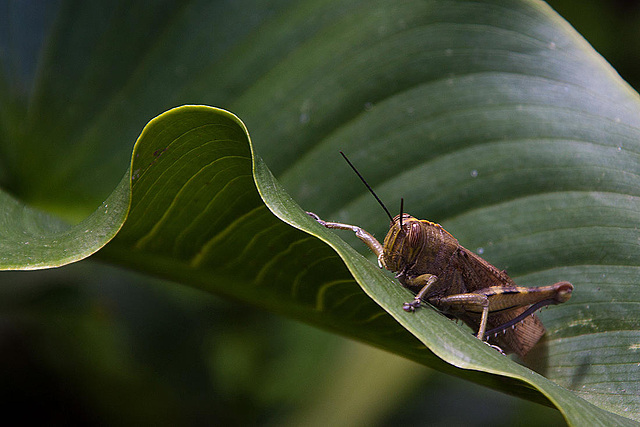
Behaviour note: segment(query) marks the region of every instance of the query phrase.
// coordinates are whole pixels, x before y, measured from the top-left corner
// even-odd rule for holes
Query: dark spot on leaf
[[[154,151],[153,155],[154,157],[158,157],[164,153],[167,149],[168,148],[162,148],[164,149],[159,149],[155,151]]]

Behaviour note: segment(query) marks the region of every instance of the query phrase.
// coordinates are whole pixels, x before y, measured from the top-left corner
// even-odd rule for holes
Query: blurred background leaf
[[[382,2],[246,2],[141,3],[4,2],[2,6],[0,104],[0,179],[3,187],[34,207],[44,208],[74,222],[87,216],[115,189],[128,163],[133,141],[150,118],[173,106],[193,102],[223,106],[239,114],[248,125],[258,151],[299,202],[333,219],[348,218],[381,234],[385,224],[376,217],[358,218],[371,212],[357,185],[347,185],[351,173],[341,165],[328,181],[325,174],[340,139],[367,135],[346,118],[370,113],[369,124],[382,112],[377,104],[422,82],[438,80],[468,63],[469,52],[458,57],[441,38],[435,36],[434,54],[402,50],[404,36],[425,42],[448,28],[445,24],[428,36],[411,31],[421,20],[409,1],[386,9]],[[37,390],[53,390],[38,401],[55,417],[109,421],[125,415],[112,412],[110,402],[128,403],[130,419],[170,421],[225,421],[225,415],[241,422],[276,422],[321,412],[329,397],[345,390],[319,379],[352,372],[335,369],[335,362],[356,351],[360,360],[378,357],[331,336],[254,311],[215,302],[211,297],[172,285],[148,284],[146,279],[85,262],[52,272],[2,273],[6,306],[6,348],[22,350],[5,353],[15,365],[15,382],[26,389],[12,397],[30,399]],[[490,397],[482,390],[479,412],[442,405],[420,405],[415,396],[434,396],[428,385],[459,384],[453,379],[439,380],[437,373],[420,382],[411,363],[392,359],[382,364],[405,370],[387,378],[386,393],[378,388],[373,394],[385,397],[386,407],[375,396],[353,393],[359,398],[336,424],[398,420],[386,395],[409,396],[402,414],[414,420],[429,407],[430,421],[438,421],[435,408],[444,408],[442,420],[486,412],[486,419],[459,420],[497,425],[521,410],[503,396]],[[441,177],[426,196],[424,187],[402,196],[416,204],[409,210],[451,225],[465,245],[485,248],[493,262],[499,262],[506,249],[489,247],[492,238],[461,226],[466,221],[450,214],[505,201],[503,193],[486,195],[492,184],[509,184],[508,180],[480,181],[466,190],[471,198],[450,195],[443,164],[428,174]],[[354,155],[366,176],[381,172],[407,166],[401,156],[383,155],[388,145]],[[547,282],[559,272],[533,274],[548,260],[537,257],[532,261],[514,259],[509,264],[530,283]],[[464,2],[426,3],[424,13],[449,23],[468,5]],[[474,8],[473,18],[499,20],[508,9],[499,1]],[[310,161],[316,156],[325,160],[306,174],[307,182],[296,181],[294,159]],[[448,142],[442,128],[424,129],[404,137]],[[342,213],[339,202],[316,194],[335,194],[332,185],[355,203]],[[135,405],[122,392],[124,387],[149,397]],[[439,101],[414,92],[416,106],[424,107]],[[444,145],[423,156],[439,162],[446,150]],[[33,388],[19,373],[42,372]],[[307,152],[324,139],[327,156]],[[555,40],[552,27],[535,29],[546,39]],[[611,111],[625,109],[625,103],[613,96]],[[360,160],[376,153],[383,165]],[[440,84],[466,82],[454,74]],[[474,386],[462,383],[463,395],[473,395]],[[391,181],[384,193],[399,197]],[[556,413],[535,410],[559,422]],[[384,379],[385,369],[367,372]],[[426,110],[404,110],[404,117]],[[461,163],[465,175],[475,170]],[[545,321],[560,322],[550,312]],[[477,177],[483,179],[487,171],[479,170]],[[563,49],[561,44],[542,46]],[[438,189],[447,196],[438,200]],[[447,399],[451,405],[463,400]],[[431,205],[418,205],[428,198]]]

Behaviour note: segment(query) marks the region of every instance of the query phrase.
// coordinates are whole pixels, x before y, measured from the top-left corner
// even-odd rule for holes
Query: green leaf
[[[71,219],[89,216],[85,223],[70,227],[3,194],[0,259],[7,268],[32,268],[58,265],[88,256],[118,234],[99,254],[103,259],[233,298],[241,311],[255,305],[351,336],[447,372],[532,400],[556,405],[573,425],[627,421],[596,408],[559,385],[600,407],[639,420],[637,356],[640,326],[637,316],[638,238],[638,97],[569,26],[540,1],[345,2],[276,2],[271,7],[248,1],[228,10],[219,5],[164,3],[150,15],[140,3],[113,22],[102,17],[120,15],[106,3],[65,4],[38,69],[37,81],[22,93],[0,78],[0,171],[3,184],[32,207],[45,208]],[[547,340],[529,362],[551,382],[489,349],[462,328],[429,308],[410,316],[398,309],[411,295],[340,239],[311,220],[293,201],[327,219],[354,223],[382,237],[387,228],[385,216],[336,153],[342,148],[391,208],[404,196],[408,213],[442,223],[464,245],[510,273],[520,285],[541,285],[569,279],[576,287],[572,301],[541,313],[548,330]],[[131,157],[131,142],[151,117],[183,102],[222,105],[243,117],[265,162],[252,154],[244,125],[231,114],[205,107],[181,107],[158,116],[144,129]],[[347,232],[340,235],[365,255],[364,246]],[[75,19],[91,23],[76,33]],[[129,161],[131,174],[118,183]],[[137,38],[128,28],[150,35]],[[330,243],[337,253],[312,235]]]

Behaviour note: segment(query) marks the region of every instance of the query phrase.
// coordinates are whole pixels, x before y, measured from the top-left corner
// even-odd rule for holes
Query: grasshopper
[[[504,270],[499,270],[484,259],[460,245],[457,239],[438,224],[425,220],[420,220],[403,212],[403,205],[401,201],[401,213],[393,217],[379,198],[346,156],[341,152],[344,158],[383,208],[391,221],[390,228],[382,244],[371,234],[358,226],[322,220],[313,212],[306,212],[323,226],[330,229],[350,230],[371,249],[376,256],[380,267],[395,272],[400,283],[416,295],[412,301],[404,303],[403,308],[406,312],[415,312],[425,301],[436,307],[448,317],[462,320],[475,332],[476,337],[503,353],[515,353],[522,359],[546,332],[543,324],[534,313],[542,307],[566,302],[571,296],[573,289],[572,283],[564,281],[548,286],[536,287],[518,287]]]

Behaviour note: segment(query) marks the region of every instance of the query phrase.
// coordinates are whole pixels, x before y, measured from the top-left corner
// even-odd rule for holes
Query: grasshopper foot
[[[490,342],[484,341],[483,342],[485,343],[490,347],[496,350],[501,353],[501,354],[506,356],[506,354],[499,346],[488,343]]]
[[[419,308],[421,304],[421,300],[419,299],[414,299],[413,301],[404,303],[403,306],[404,311],[409,312],[413,312],[418,308]]]
[[[312,212],[306,212],[306,213],[319,223],[324,226],[326,226],[326,222],[321,219],[318,215]]]

